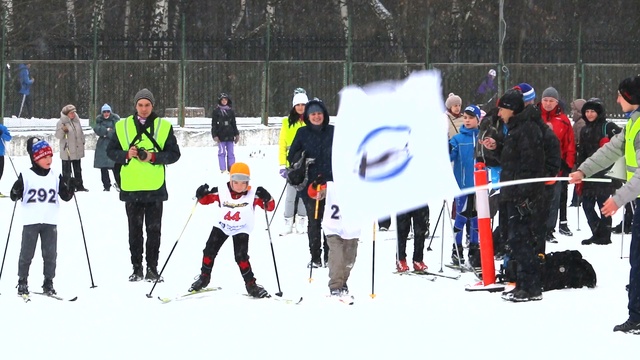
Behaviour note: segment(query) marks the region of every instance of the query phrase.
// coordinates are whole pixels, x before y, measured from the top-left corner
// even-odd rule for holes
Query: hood
[[[323,129],[326,128],[330,121],[329,113],[328,112],[324,104],[321,100],[313,99],[315,100],[311,100],[306,104],[305,108],[304,117],[304,121],[307,126],[311,125],[309,118],[308,110],[311,106],[315,104],[320,106],[322,108],[324,116],[324,120],[322,126]]]
[[[595,110],[598,115],[598,119],[605,117],[605,111],[604,106],[602,102],[599,98],[592,98],[587,101],[586,101],[581,110],[582,118],[584,118],[587,123],[590,121],[586,121],[586,117],[585,114],[587,110]]]
[[[461,126],[459,131],[460,131],[461,134],[470,135],[476,135],[479,133],[479,129],[477,127],[475,128],[467,128],[463,125],[464,126]]]

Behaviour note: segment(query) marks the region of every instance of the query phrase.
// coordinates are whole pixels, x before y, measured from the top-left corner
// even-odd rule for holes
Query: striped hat
[[[532,100],[535,100],[536,96],[536,95],[535,91],[533,87],[527,83],[521,83],[516,86],[522,91],[523,95],[523,99],[525,103]]]
[[[53,154],[51,146],[44,140],[40,140],[33,144],[32,149],[33,159],[35,163],[39,160],[48,156],[52,156]]]

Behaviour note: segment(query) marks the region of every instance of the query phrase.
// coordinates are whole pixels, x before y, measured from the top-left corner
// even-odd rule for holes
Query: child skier
[[[11,189],[10,198],[14,201],[22,199],[21,206],[24,210],[24,222],[18,269],[18,295],[29,295],[28,284],[29,269],[34,255],[37,242],[39,235],[41,240],[41,250],[44,263],[44,275],[43,292],[47,295],[56,295],[52,282],[55,276],[57,253],[57,228],[59,208],[58,196],[65,201],[69,201],[74,195],[74,178],[66,178],[51,169],[53,150],[46,141],[31,137],[27,142],[27,151],[31,158],[32,166],[29,171],[21,173]]]
[[[354,265],[357,254],[358,241],[360,236],[360,228],[354,228],[342,222],[338,198],[334,181],[325,181],[323,178],[319,177],[309,185],[307,192],[310,198],[320,200],[325,199],[324,214],[322,222],[322,227],[325,233],[329,247],[328,265],[329,271],[329,287],[331,296],[345,296],[349,294],[347,283],[350,273]],[[320,191],[317,190],[320,185]]]
[[[191,286],[189,291],[199,291],[209,284],[214,261],[221,247],[230,235],[233,239],[235,258],[245,283],[247,292],[251,296],[258,298],[270,297],[269,293],[260,285],[256,284],[256,280],[249,261],[248,248],[249,237],[254,225],[255,204],[268,211],[274,211],[275,203],[268,191],[260,186],[254,190],[249,186],[250,172],[248,165],[239,162],[232,165],[230,171],[230,181],[220,188],[214,187],[210,189],[207,184],[201,185],[196,191],[196,197],[200,204],[206,205],[217,202],[222,209],[219,216],[213,227],[204,249],[200,276]]]
[[[450,160],[454,163],[453,167],[456,180],[461,189],[473,187],[474,183],[475,147],[479,131],[478,128],[479,119],[481,115],[480,110],[476,105],[470,105],[465,108],[463,115],[463,125],[460,129],[460,133],[453,136],[450,141]],[[455,241],[452,252],[452,261],[453,265],[460,265],[464,264],[464,260],[462,244],[462,233],[465,226],[470,225],[470,240],[468,257],[472,267],[480,267],[480,258],[478,238],[478,226],[477,213],[475,209],[475,196],[472,194],[455,198],[456,212],[454,227]]]

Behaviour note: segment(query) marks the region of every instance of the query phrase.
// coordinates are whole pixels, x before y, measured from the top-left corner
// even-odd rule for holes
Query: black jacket
[[[542,119],[539,109],[534,105],[527,105],[521,114],[527,121],[531,121],[538,125],[542,133],[543,139],[543,149],[545,161],[545,166],[544,177],[555,177],[559,172],[562,162],[560,146],[560,143],[557,137],[553,131]]]
[[[178,143],[173,131],[173,127],[171,127],[162,150],[155,152],[155,161],[152,163],[157,166],[163,166],[177,162],[181,155]],[[120,191],[120,200],[126,202],[149,202],[164,201],[168,200],[168,193],[166,187],[166,177],[165,181],[159,189],[150,191],[136,191],[132,192],[124,191]],[[117,132],[115,132],[107,147],[107,155],[117,164],[121,164],[125,167],[129,160],[126,159],[128,150],[123,150],[120,143]],[[134,120],[138,134],[145,128],[150,134],[154,134],[153,124],[158,115],[152,112],[143,126],[139,121]],[[135,113],[132,118],[137,119],[137,113]],[[125,119],[120,121],[127,121]]]
[[[223,142],[234,141],[234,137],[239,136],[239,132],[237,127],[235,113],[232,107],[232,102],[230,98],[227,98],[228,102],[227,105],[231,108],[227,110],[223,110],[218,106],[213,110],[212,115],[211,132],[212,138],[218,137],[219,141]]]
[[[601,146],[601,144],[620,132],[622,129],[615,124],[607,121],[603,110],[593,122],[585,120],[585,124],[580,133],[580,142],[578,150],[577,161],[579,167],[583,162],[597,151]],[[582,182],[582,196],[605,196],[612,195],[621,184],[619,180],[615,180],[609,183]],[[607,178],[606,174],[611,168],[611,166],[591,176],[593,178]]]
[[[508,133],[504,138],[504,142],[500,154],[500,161],[502,168],[500,180],[502,182],[514,180],[543,177],[545,172],[545,158],[543,148],[543,135],[539,125],[527,118],[528,114],[523,111],[510,119],[507,125]],[[519,203],[527,199],[536,204],[543,193],[544,186],[542,182],[502,187],[500,191],[500,200],[504,202],[514,202]]]
[[[323,103],[317,100],[310,100],[305,109],[304,118],[306,126],[298,129],[288,152],[287,160],[292,164],[295,154],[302,150],[306,152],[307,158],[315,159],[315,162],[309,166],[308,173],[308,178],[310,182],[316,179],[320,174],[327,181],[333,181],[332,166],[332,147],[334,131],[334,126],[329,124],[329,115]],[[311,125],[307,109],[313,104],[319,104],[323,110],[324,116],[324,120],[322,125],[318,127]],[[306,191],[301,191],[302,196],[307,196]]]
[[[479,126],[478,141],[476,145],[476,162],[482,162],[489,167],[495,167],[500,165],[499,153],[500,153],[504,139],[504,129],[505,125],[502,120],[498,117],[498,108],[492,108],[485,116]],[[482,145],[482,140],[488,137],[495,140],[497,146],[495,150],[489,150]]]

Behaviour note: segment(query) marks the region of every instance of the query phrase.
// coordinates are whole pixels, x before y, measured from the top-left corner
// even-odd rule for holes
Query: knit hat
[[[137,92],[134,98],[134,105],[136,105],[140,99],[146,99],[150,101],[153,107],[155,103],[155,99],[152,93],[148,89],[144,88]]]
[[[40,140],[38,141],[32,145],[31,152],[32,153],[33,161],[36,162],[39,160],[48,156],[52,156],[53,152],[51,146],[44,140]]]
[[[590,98],[590,99],[586,101],[582,107],[581,111],[582,115],[583,118],[586,119],[586,115],[585,115],[587,110],[594,110],[600,117],[604,112],[604,106],[601,99],[597,98]]]
[[[299,104],[305,104],[308,102],[308,98],[306,94],[304,93],[298,93],[293,96],[292,105],[293,106],[295,106]]]
[[[312,103],[305,111],[306,114],[310,114],[318,112],[323,113],[325,113],[324,112],[321,106],[317,103]]]
[[[497,75],[495,70],[494,69],[490,69],[488,73],[488,75],[495,77]]]
[[[464,110],[464,112],[470,115],[475,116],[478,120],[480,119],[482,115],[480,109],[476,105],[472,104],[469,104]]]
[[[231,167],[230,172],[230,176],[231,180],[240,181],[249,181],[250,179],[250,170],[247,164],[240,162],[235,162]]]
[[[446,109],[451,109],[453,106],[458,105],[462,106],[462,100],[460,96],[453,94],[455,93],[450,93],[447,98],[445,102]]]
[[[629,77],[621,81],[619,85],[618,90],[620,94],[629,104],[634,105],[640,105],[640,75],[633,77]]]
[[[521,91],[523,95],[523,100],[525,103],[536,99],[536,95],[535,91],[533,87],[527,83],[521,83],[516,86],[521,90]]]
[[[524,108],[524,103],[522,94],[519,90],[515,89],[510,89],[499,99],[498,103],[498,107],[506,109],[511,110],[516,114],[520,113]]]
[[[73,105],[70,104],[63,107],[61,113],[66,116],[67,115],[71,112],[75,112],[76,111],[76,107]]]
[[[559,95],[557,90],[553,87],[549,87],[545,89],[542,94],[542,98],[549,97],[559,100]]]
[[[102,114],[104,112],[112,112],[112,111],[111,107],[107,104],[106,103],[102,106],[101,110]]]

